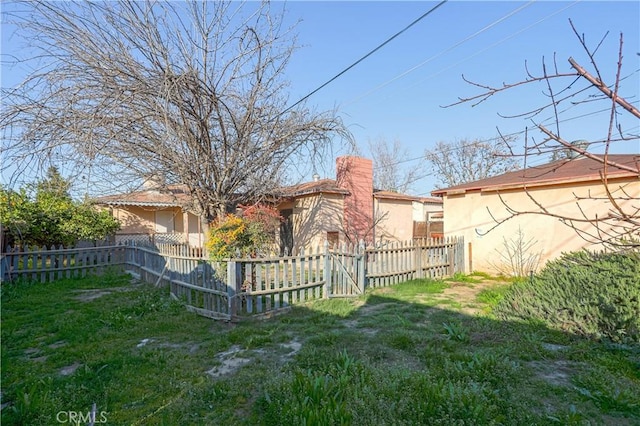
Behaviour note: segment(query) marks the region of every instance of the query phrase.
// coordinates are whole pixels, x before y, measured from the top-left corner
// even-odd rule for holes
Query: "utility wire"
[[[515,10],[506,16],[496,21],[491,24],[436,55],[405,71],[402,73],[347,102],[345,105],[349,105],[359,101],[364,98],[423,66],[442,55],[450,51],[498,23],[518,12],[523,8],[529,6],[529,3]],[[552,17],[577,4],[580,0],[576,1],[537,21],[498,41],[451,65],[433,74],[426,78],[421,80],[405,89],[409,89],[423,83],[444,72],[459,65],[464,62],[483,53],[488,50],[499,45],[516,36],[528,30],[542,22]]]
[[[535,0],[531,0],[527,3],[520,6],[506,15],[493,22],[442,51],[433,56],[410,68],[389,80],[377,86],[356,98],[351,101],[347,102],[347,105],[355,102],[381,89],[395,81],[409,74],[419,68],[447,53],[453,50],[459,46],[474,38],[498,24],[514,15],[534,3]]]
[[[473,145],[477,143],[484,143],[502,140],[506,138],[523,135],[525,130],[511,133],[496,137],[483,139],[477,139],[467,144],[464,144],[460,146],[452,146],[440,152],[446,153],[465,148]],[[562,123],[590,116],[600,114],[604,112],[610,112],[610,107],[598,110],[580,115],[563,119],[558,122]],[[426,159],[426,155],[421,155],[416,157],[405,159],[379,166],[375,166],[374,170],[385,167],[397,165],[419,160]],[[547,121],[553,119],[551,117],[540,123],[543,124]],[[426,173],[425,177],[431,175]],[[631,103],[639,103],[637,101]]]
[[[284,110],[282,114],[287,112],[338,78],[380,49],[403,33],[407,30],[432,13],[449,0],[442,0],[442,1],[409,24],[401,30],[365,55],[320,86]]]

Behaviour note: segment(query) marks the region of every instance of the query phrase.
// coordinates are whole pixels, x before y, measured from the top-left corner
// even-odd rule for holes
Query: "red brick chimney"
[[[364,158],[352,156],[344,156],[336,158],[336,179],[338,187],[348,190],[350,194],[345,196],[344,202],[343,213],[344,228],[349,240],[353,243],[355,243],[362,239],[369,243],[372,239],[373,217],[373,164],[372,160]]]

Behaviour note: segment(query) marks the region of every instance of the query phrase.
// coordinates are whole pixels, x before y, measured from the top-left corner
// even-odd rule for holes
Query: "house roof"
[[[436,204],[442,204],[442,198],[421,197],[398,193],[391,191],[378,190],[373,193],[374,198],[383,199],[393,200],[408,201],[413,201],[425,203]]]
[[[496,176],[443,189],[432,191],[432,195],[437,196],[461,194],[473,191],[495,191],[540,186],[596,181],[600,181],[600,173],[603,169],[603,164],[596,160],[585,157],[579,157],[574,159],[567,159],[506,173]],[[612,154],[607,157],[610,162],[640,170],[640,154]],[[607,172],[607,178],[639,177],[639,173],[608,165]]]
[[[181,207],[188,204],[192,200],[185,185],[168,185],[166,189],[150,189],[115,195],[99,197],[94,200],[95,204],[116,205],[140,206],[159,207]]]
[[[331,179],[320,179],[320,180],[303,183],[282,188],[281,190],[281,194],[286,197],[295,197],[313,194],[326,193],[347,195],[350,192],[345,189],[338,186],[335,180]]]

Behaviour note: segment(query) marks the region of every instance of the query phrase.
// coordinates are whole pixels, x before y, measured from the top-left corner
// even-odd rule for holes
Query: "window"
[[[337,248],[339,244],[339,232],[335,231],[330,231],[332,232],[327,232],[326,238],[328,242],[329,248]]]

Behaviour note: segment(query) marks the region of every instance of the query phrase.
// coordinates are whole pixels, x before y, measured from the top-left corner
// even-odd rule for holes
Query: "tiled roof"
[[[294,197],[313,194],[322,193],[342,194],[346,195],[350,193],[345,189],[339,187],[334,179],[320,179],[320,180],[308,182],[282,188],[280,192],[284,197]]]
[[[165,189],[161,190],[157,189],[151,189],[96,198],[94,201],[96,204],[115,205],[144,206],[161,207],[180,207],[189,204],[191,198],[186,187],[182,185],[170,185]]]
[[[600,173],[603,169],[603,163],[590,158],[580,157],[572,160],[561,160],[508,173],[452,187],[432,191],[432,195],[437,196],[459,194],[471,191],[495,191],[528,187],[595,181],[600,180]],[[639,170],[640,165],[640,154],[613,154],[608,156],[609,161]],[[638,174],[618,167],[607,166],[607,178],[617,178],[638,176]]]

